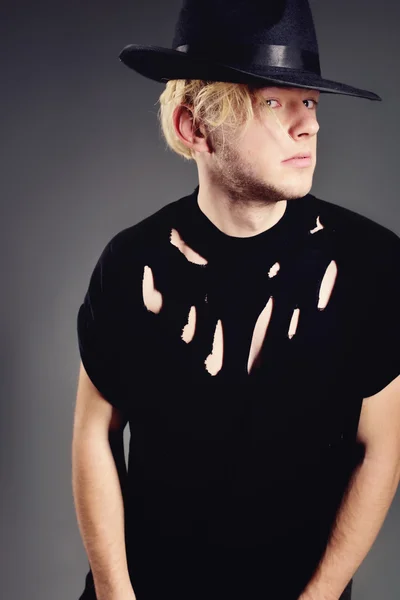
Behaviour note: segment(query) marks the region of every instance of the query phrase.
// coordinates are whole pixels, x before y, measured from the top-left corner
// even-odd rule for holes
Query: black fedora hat
[[[355,96],[372,100],[383,100],[377,94],[342,83],[322,78],[319,57],[318,44],[311,9],[307,0],[184,0],[175,28],[175,32],[171,48],[148,45],[130,44],[124,47],[119,56],[123,63],[140,74],[154,81],[165,82],[174,79],[197,79],[251,84],[262,86],[270,85],[316,89],[320,92]]]

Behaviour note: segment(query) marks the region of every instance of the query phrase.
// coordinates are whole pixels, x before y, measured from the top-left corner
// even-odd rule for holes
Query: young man
[[[321,92],[342,93],[379,100],[373,93],[321,79],[311,14],[307,2],[210,4],[204,1],[185,3],[179,18],[172,50],[128,46],[120,56],[127,65],[155,80],[168,82],[160,98],[160,121],[166,141],[180,156],[197,161],[199,184],[194,191],[113,236],[99,257],[77,318],[81,359],[73,442],[73,484],[79,524],[91,567],[81,599],[115,600],[206,599],[350,600],[353,576],[377,536],[398,485],[400,469],[399,283],[400,239],[394,232],[344,207],[317,198],[310,193],[316,162],[318,124],[317,107]],[[129,467],[125,470],[121,430],[130,421]]]

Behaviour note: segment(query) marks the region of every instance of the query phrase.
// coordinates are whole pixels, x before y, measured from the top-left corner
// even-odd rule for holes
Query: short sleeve
[[[82,303],[79,308],[77,318],[77,329],[79,350],[81,359],[87,373],[92,382],[104,398],[118,409],[125,410],[126,389],[124,389],[126,361],[125,349],[126,343],[124,336],[126,331],[126,299],[127,289],[126,272],[124,258],[119,242],[121,237],[117,234],[107,244],[103,250],[91,274],[88,287]]]
[[[400,374],[400,237],[390,231],[389,245],[384,244],[383,249],[375,248],[374,252],[378,257],[379,262],[370,265],[372,269],[370,281],[373,286],[372,300],[368,305],[360,349],[361,359],[360,372],[362,397],[366,398],[379,392]]]

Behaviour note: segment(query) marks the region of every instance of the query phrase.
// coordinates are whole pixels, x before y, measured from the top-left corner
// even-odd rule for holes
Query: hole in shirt
[[[204,362],[207,370],[210,374],[214,376],[219,372],[222,367],[223,361],[223,333],[222,324],[221,320],[218,320],[214,333],[212,349],[211,353],[209,354]]]
[[[196,310],[195,306],[192,306],[189,312],[188,319],[188,323],[184,327],[182,331],[182,335],[181,336],[183,341],[187,343],[191,342],[194,336],[196,324]]]
[[[151,268],[147,264],[144,268],[144,272],[143,276],[142,287],[143,301],[148,311],[158,314],[162,307],[163,301],[162,294],[155,288],[154,281],[153,273]]]
[[[310,230],[311,235],[312,234],[322,229],[324,229],[324,227],[321,223],[320,221],[320,217],[318,216],[316,220],[317,224],[315,228]]]
[[[170,239],[171,244],[178,248],[178,249],[186,258],[190,262],[200,265],[204,265],[208,264],[208,261],[198,253],[189,246],[186,243],[181,237],[179,233],[176,229],[172,228],[171,230]]]
[[[273,297],[271,296],[263,310],[261,312],[257,319],[253,332],[247,367],[248,374],[256,366],[259,364],[260,353],[265,337],[271,317],[273,305]]]
[[[293,312],[289,327],[288,336],[290,340],[294,335],[295,335],[297,328],[299,318],[300,310],[299,308],[295,308]]]
[[[280,266],[279,262],[275,262],[270,269],[268,273],[268,276],[271,278],[275,276],[278,272],[280,270]]]
[[[321,283],[319,294],[318,309],[323,310],[327,305],[331,296],[335,283],[337,275],[337,266],[336,261],[332,260],[327,267]]]

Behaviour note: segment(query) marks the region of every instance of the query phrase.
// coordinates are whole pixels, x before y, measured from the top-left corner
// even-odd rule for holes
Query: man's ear
[[[204,124],[198,122],[194,122],[194,117],[193,112],[191,108],[185,105],[183,105],[183,110],[186,110],[190,116],[191,123],[192,123],[193,130],[193,134],[197,137],[201,138],[205,138],[206,136],[206,129]]]
[[[193,132],[193,116],[192,112],[189,107],[184,105],[180,105],[175,108],[173,115],[173,119],[176,135],[184,142],[192,142]]]
[[[194,117],[191,108],[185,105],[180,105],[175,109],[173,117],[176,133],[183,143],[193,150],[199,151],[203,151],[207,148],[209,150],[207,139],[207,133],[204,124],[197,124],[193,122]]]

